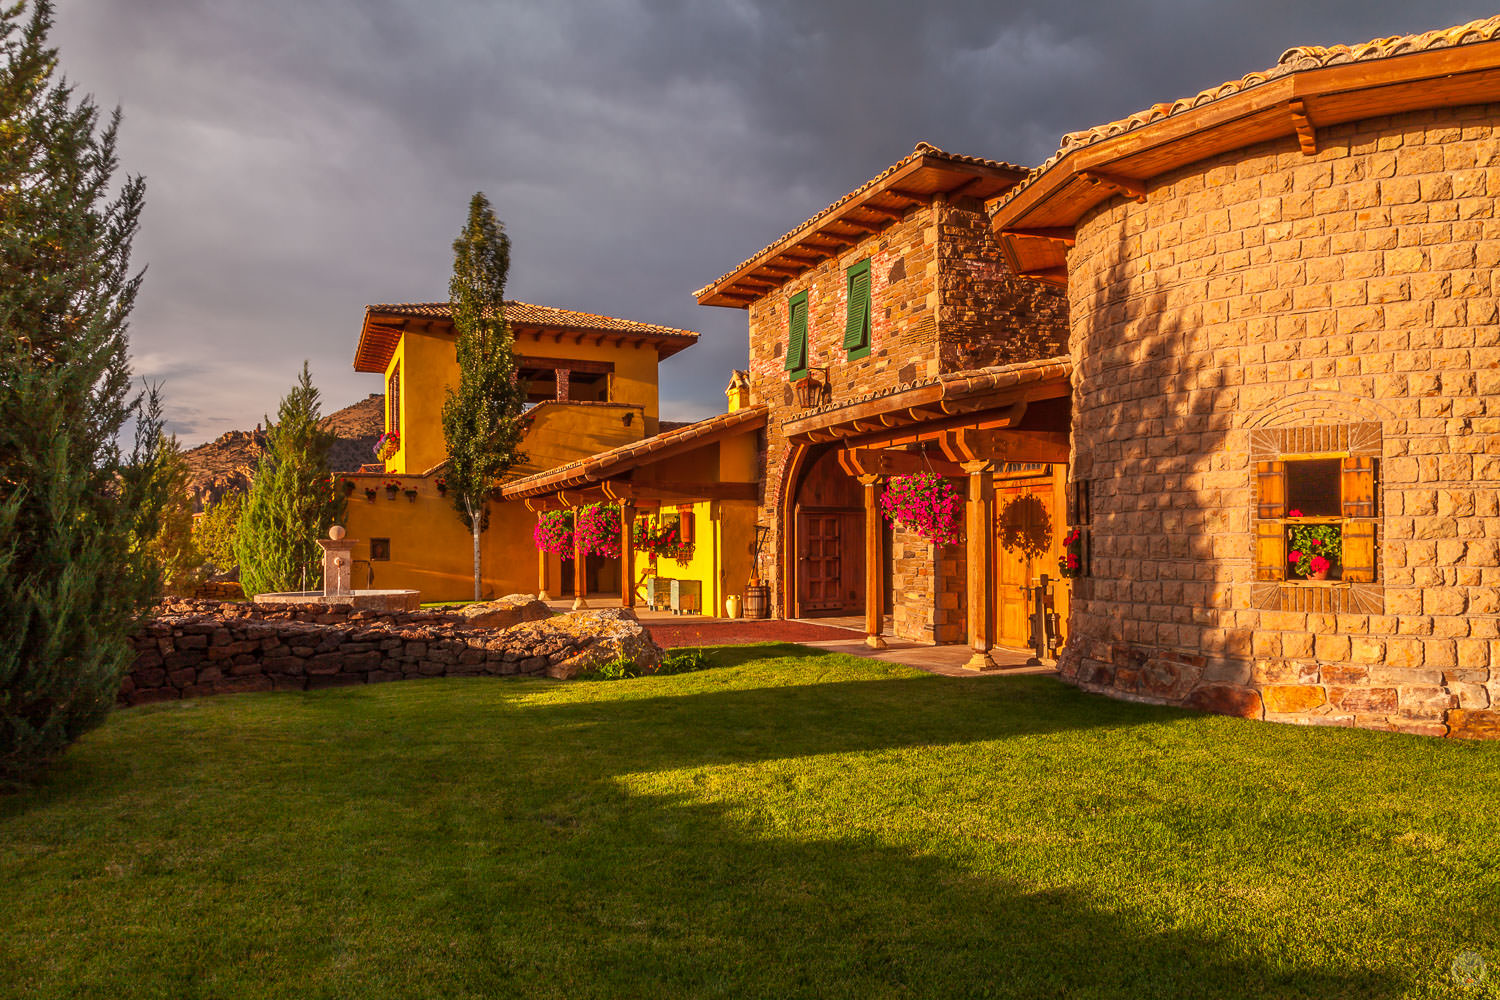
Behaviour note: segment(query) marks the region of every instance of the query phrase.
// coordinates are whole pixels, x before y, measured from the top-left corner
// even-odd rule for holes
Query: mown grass
[[[1494,996],[1494,981],[1463,988],[1450,973],[1456,956],[1476,952],[1500,972],[1499,746],[1361,732],[1280,727],[1097,699],[1045,678],[940,679],[884,664],[782,645],[717,649],[709,671],[610,683],[438,679],[317,692],[226,697],[122,711],[68,754],[41,787],[0,800],[0,995],[34,997],[1236,997]]]

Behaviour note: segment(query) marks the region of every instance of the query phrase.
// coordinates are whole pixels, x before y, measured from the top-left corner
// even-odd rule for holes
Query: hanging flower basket
[[[932,544],[949,544],[959,541],[963,502],[953,484],[932,472],[919,472],[907,475],[892,477],[881,499],[882,510],[887,520],[911,530]]]
[[[534,531],[534,545],[540,550],[557,555],[563,560],[571,560],[574,555],[573,532],[573,517],[571,509],[539,513]]]
[[[618,558],[620,554],[620,513],[617,505],[594,504],[580,508],[575,527],[581,548],[584,553],[607,558]]]
[[[679,524],[667,522],[660,523],[642,518],[634,523],[633,540],[636,549],[653,557],[663,557],[680,562],[686,562],[692,559],[693,545],[683,541]]]
[[[367,501],[372,502],[376,499],[378,490],[375,487],[371,486],[364,489],[364,493]]]
[[[356,485],[354,481],[345,477],[341,483],[342,490],[345,496],[351,495],[354,492]]]
[[[395,431],[390,431],[381,435],[374,447],[373,451],[377,460],[384,461],[396,453],[400,447],[400,434]]]
[[[387,495],[389,499],[395,499],[401,488],[400,482],[395,480],[387,480],[384,485]]]
[[[448,489],[448,485],[445,477],[438,477],[435,482],[435,486],[440,495],[444,495],[445,496]]]

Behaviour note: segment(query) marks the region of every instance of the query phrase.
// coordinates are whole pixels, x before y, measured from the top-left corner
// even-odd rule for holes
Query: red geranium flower
[[[1303,555],[1300,551],[1294,550],[1289,553],[1288,558],[1288,563],[1297,563],[1302,559]]]
[[[1304,516],[1303,512],[1299,509],[1294,508],[1287,513],[1287,517],[1299,518]]]
[[[1313,555],[1310,561],[1311,572],[1315,573],[1327,571],[1331,566],[1330,561],[1321,556]]]

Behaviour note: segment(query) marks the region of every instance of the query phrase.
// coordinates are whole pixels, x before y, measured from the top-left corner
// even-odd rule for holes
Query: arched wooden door
[[[864,509],[859,484],[842,469],[832,448],[811,459],[798,485],[794,513],[796,520],[796,615],[801,616],[838,616],[864,612]]]

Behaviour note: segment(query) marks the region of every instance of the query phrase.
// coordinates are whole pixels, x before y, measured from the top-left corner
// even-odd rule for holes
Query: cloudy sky
[[[595,0],[58,0],[55,41],[65,74],[102,105],[123,107],[122,168],[147,176],[147,207],[136,256],[150,267],[131,331],[137,372],[165,381],[171,425],[187,445],[254,424],[276,404],[306,357],[330,410],[381,389],[378,377],[352,371],[353,352],[365,303],[445,299],[452,244],[473,191],[485,190],[514,241],[508,297],[699,330],[702,342],[663,365],[662,415],[680,420],[721,411],[729,370],[746,362],[744,313],[695,305],[691,293],[926,140],[950,151],[1031,165],[1054,151],[1060,136],[1273,64],[1290,45],[1352,42],[1455,24],[1494,13],[1481,2],[1375,0],[1212,2],[905,0]]]

